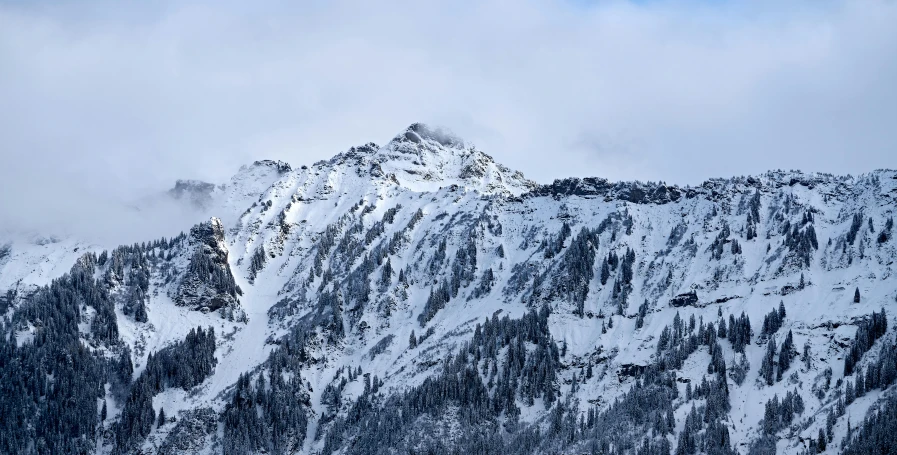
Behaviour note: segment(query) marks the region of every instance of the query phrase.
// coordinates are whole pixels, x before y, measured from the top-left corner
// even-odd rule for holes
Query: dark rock
[[[404,138],[411,142],[418,143],[422,142],[422,141],[421,137],[412,131],[408,131],[404,133]]]
[[[171,455],[189,453],[201,453],[205,446],[207,437],[217,431],[217,414],[210,408],[201,408],[183,413],[180,419],[164,440],[158,451],[159,455]]]
[[[554,197],[574,195],[579,196],[588,196],[603,197],[606,201],[620,200],[638,204],[664,204],[682,199],[684,190],[674,186],[668,186],[656,183],[627,182],[611,183],[606,179],[593,177],[585,178],[569,178],[556,180],[551,184],[538,186],[523,197]]]
[[[260,160],[252,163],[257,166],[266,166],[271,167],[277,170],[281,174],[289,172],[292,170],[291,166],[287,163],[282,161],[276,160]]]
[[[215,188],[214,184],[196,180],[177,180],[174,187],[168,192],[171,197],[180,200],[186,200],[198,207],[202,208],[207,206],[212,201],[212,193]]]
[[[188,306],[195,310],[213,311],[226,307],[235,307],[239,304],[237,299],[238,291],[233,275],[228,263],[228,252],[225,245],[224,229],[220,219],[212,218],[209,222],[201,223],[193,227],[190,232],[189,241],[194,250],[188,267],[174,297],[175,303],[182,306]]]
[[[463,141],[459,138],[441,129],[437,129],[435,130],[424,124],[420,123],[415,123],[408,127],[409,132],[415,133],[422,139],[434,141],[446,147],[454,147],[459,145],[463,145]]]
[[[696,291],[693,291],[689,293],[680,294],[673,298],[670,302],[671,306],[675,307],[694,306],[698,303],[698,297]]]
[[[626,377],[636,377],[640,375],[645,371],[647,367],[646,365],[628,364],[622,364],[618,376],[621,380]]]
[[[445,147],[449,147],[456,148],[461,147],[465,144],[461,139],[448,132],[441,129],[434,129],[422,123],[414,123],[408,127],[405,131],[393,139],[394,144],[405,143],[412,146],[411,148],[406,148],[398,151],[408,152],[412,152],[418,147],[417,144],[421,144],[425,141],[433,141]]]

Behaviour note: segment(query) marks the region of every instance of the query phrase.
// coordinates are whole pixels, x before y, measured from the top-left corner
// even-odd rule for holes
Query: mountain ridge
[[[897,174],[894,169],[879,169],[857,176],[815,172],[771,170],[755,176],[739,176],[710,178],[698,185],[673,185],[635,180],[627,181],[612,181],[602,177],[571,177],[556,179],[552,182],[539,184],[525,178],[522,173],[494,161],[492,157],[450,133],[415,122],[382,147],[372,142],[338,153],[331,158],[314,163],[311,168],[317,172],[323,171],[329,166],[353,166],[359,177],[368,176],[377,179],[385,179],[415,191],[433,191],[439,189],[439,184],[467,186],[485,193],[491,193],[489,183],[478,184],[477,178],[485,178],[487,169],[499,178],[491,190],[522,197],[554,195],[604,196],[636,203],[660,203],[674,201],[681,197],[716,197],[728,187],[754,188],[772,190],[786,186],[800,185],[811,188],[819,184],[837,185],[830,192],[834,196],[850,186],[844,183],[874,175],[894,178]],[[295,170],[288,163],[277,160],[261,160],[243,168],[233,177],[232,181],[248,169],[263,168],[276,168],[281,175],[295,171],[308,170],[309,166],[304,165]],[[426,160],[416,161],[423,156],[435,159],[438,172],[431,171]],[[178,192],[178,185],[185,185],[189,182],[202,183],[206,189],[211,183],[183,180],[172,189],[173,194]],[[447,163],[442,158],[447,157],[456,158],[454,163]],[[510,180],[511,184],[503,185],[503,180]]]
[[[885,169],[854,177],[771,171],[760,176],[710,180],[696,187],[582,178],[537,185],[456,137],[415,123],[383,147],[367,144],[306,167],[266,160],[247,165],[225,184],[180,183],[180,200],[193,205],[195,188],[214,217],[183,234],[103,251],[96,247],[75,251],[69,240],[32,248],[14,243],[0,261],[0,291],[19,289],[5,298],[6,332],[26,350],[32,337],[63,338],[43,331],[50,309],[35,306],[31,291],[47,284],[58,293],[69,289],[56,268],[36,275],[27,269],[36,261],[71,259],[73,276],[95,279],[90,291],[105,297],[77,311],[82,324],[66,329],[101,360],[133,365],[129,372],[100,377],[105,414],[97,422],[90,453],[173,453],[188,447],[196,453],[392,453],[406,450],[478,450],[484,453],[668,453],[682,443],[685,453],[763,453],[771,444],[778,453],[804,453],[828,425],[813,417],[834,410],[857,374],[845,374],[842,362],[872,313],[895,305],[893,221],[897,173]],[[893,388],[873,386],[835,418],[828,444],[842,448],[850,417],[867,412]],[[794,420],[773,425],[763,406],[787,396],[805,408]],[[182,358],[184,348],[214,362],[191,366],[189,379],[165,376],[167,358]],[[885,357],[894,332],[887,329],[857,357],[865,372]],[[213,353],[204,338],[191,331],[197,327],[214,327]],[[709,336],[707,327],[726,325],[739,337]],[[147,426],[148,415],[162,410],[175,421]],[[788,366],[792,351],[801,354],[804,346],[813,354]],[[635,405],[640,399],[654,402],[659,413]],[[770,339],[777,360],[767,361]],[[788,313],[769,322],[781,305]],[[14,286],[23,276],[33,287]]]

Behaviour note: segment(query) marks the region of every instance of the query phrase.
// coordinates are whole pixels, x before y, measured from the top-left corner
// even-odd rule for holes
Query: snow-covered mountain
[[[856,177],[776,171],[757,176],[710,180],[697,187],[571,178],[540,186],[451,134],[415,123],[384,146],[368,143],[307,167],[272,161],[253,162],[223,185],[180,180],[168,195],[215,217],[175,236],[107,250],[68,239],[0,240],[0,310],[6,315],[0,345],[0,384],[6,384],[0,429],[0,451],[27,453],[457,453],[774,453],[841,452],[849,434],[856,449],[869,434],[857,430],[869,410],[888,399],[895,377],[893,310],[897,302],[893,218],[897,200],[897,172],[883,169]]]

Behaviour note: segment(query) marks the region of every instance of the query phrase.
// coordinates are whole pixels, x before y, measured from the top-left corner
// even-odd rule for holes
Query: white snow
[[[308,384],[315,414],[321,415],[320,394],[343,366],[357,367],[384,380],[389,393],[417,385],[439,368],[439,361],[470,336],[474,325],[499,311],[517,318],[527,310],[522,293],[505,293],[515,265],[527,261],[543,272],[559,259],[544,260],[538,245],[570,223],[574,237],[583,226],[594,230],[610,213],[631,215],[634,224],[630,236],[614,227],[601,234],[584,311],[593,315],[615,313],[610,301],[614,274],[604,287],[599,280],[600,261],[610,252],[636,251],[635,277],[625,316],[613,316],[614,326],[601,334],[602,318],[574,316],[570,301],[552,300],[551,332],[556,340],[568,343],[561,384],[580,372],[571,364],[592,361],[596,375],[577,392],[580,402],[609,403],[632,384],[616,374],[622,364],[646,365],[654,354],[657,337],[678,311],[685,320],[691,315],[716,324],[718,309],[724,315],[746,313],[758,337],[764,315],[783,301],[789,314],[777,342],[791,329],[798,351],[808,342],[814,355],[809,370],[795,360],[796,384],[786,380],[769,387],[758,385],[757,376],[766,344],[754,342],[746,350],[751,369],[743,385],[729,384],[732,406],[729,430],[738,450],[743,453],[756,434],[766,400],[796,388],[805,401],[804,420],[826,406],[810,392],[815,377],[831,366],[834,382],[842,378],[844,343],[853,336],[854,320],[885,306],[893,316],[897,286],[893,268],[897,242],[878,244],[874,238],[895,209],[897,173],[883,170],[855,177],[773,172],[759,176],[762,204],[757,239],[746,241],[744,200],[753,195],[754,185],[744,180],[707,182],[697,195],[666,204],[637,204],[600,196],[534,197],[515,198],[535,185],[462,141],[446,145],[423,134],[420,144],[398,137],[384,147],[358,148],[327,161],[281,173],[273,163],[244,167],[229,183],[215,188],[211,206],[226,224],[230,266],[245,294],[239,299],[249,322],[232,322],[175,305],[168,296],[169,286],[154,280],[148,307],[149,324],[136,323],[119,312],[119,325],[123,340],[133,347],[138,372],[147,354],[181,339],[195,326],[214,326],[219,340],[216,372],[194,391],[168,390],[153,399],[169,415],[204,405],[221,410],[228,390],[241,374],[261,364],[275,346],[265,342],[284,334],[291,323],[313,308],[322,278],[313,274],[316,244],[329,224],[338,227],[337,244],[352,224],[363,223],[359,239],[391,208],[401,205],[394,219],[364,250],[368,251],[403,231],[419,208],[425,217],[404,233],[400,248],[388,256],[396,273],[403,268],[412,282],[404,299],[396,276],[384,290],[379,286],[380,268],[371,274],[371,298],[352,325],[346,316],[347,335],[338,347],[320,347],[313,355],[323,361],[301,373]],[[97,248],[68,240],[47,244],[15,242],[8,257],[0,260],[0,291],[26,285],[40,285],[65,272],[80,254]],[[434,284],[426,269],[440,240],[446,239],[449,264],[459,248],[472,238],[477,246],[477,278],[422,328],[417,319]],[[819,245],[808,268],[782,267],[783,237],[771,208],[782,206],[785,196],[792,196],[796,205],[787,215],[793,223],[812,208]],[[721,260],[711,260],[708,248],[726,222],[744,251],[734,256],[727,242]],[[856,243],[845,248],[854,256],[850,264],[841,246],[853,213],[874,219],[875,233],[864,223]],[[705,348],[689,358],[679,376],[700,382],[709,359]],[[301,301],[300,313],[281,321],[269,320],[268,309],[283,298]],[[490,294],[480,299],[466,300],[482,272],[491,266],[497,280]],[[249,256],[262,244],[270,257],[252,285],[248,278]],[[671,297],[692,289],[698,293],[702,308],[669,306]],[[855,424],[875,401],[876,391],[850,405],[848,413]],[[682,241],[663,255],[671,229],[682,222],[688,226]],[[531,407],[522,406],[522,421],[536,421],[546,414],[540,402]],[[650,307],[643,329],[634,329],[637,306],[647,299]],[[387,335],[395,336],[389,348],[371,360],[368,350]],[[429,327],[436,332],[413,350],[407,349],[410,331],[422,336]],[[797,438],[781,439],[779,453],[797,453],[803,448]],[[362,392],[360,379],[348,385],[343,396],[350,399]],[[809,284],[783,296],[783,286],[797,286],[801,272]],[[322,443],[308,437],[302,452],[311,454]],[[824,420],[818,419],[799,435],[814,435]],[[679,403],[677,422],[687,413],[692,403]],[[658,284],[672,271],[672,286],[662,291]],[[860,288],[863,302],[853,304],[853,289]],[[846,432],[846,417],[838,421],[837,434]],[[729,366],[735,354],[723,340]],[[501,233],[486,227],[486,220],[501,225]],[[790,182],[794,179],[813,182],[813,188]],[[338,266],[330,254],[323,267]],[[319,429],[312,417],[308,436]],[[683,244],[690,238],[697,244],[693,250]],[[338,283],[346,274],[334,269]],[[505,257],[495,254],[501,244]]]

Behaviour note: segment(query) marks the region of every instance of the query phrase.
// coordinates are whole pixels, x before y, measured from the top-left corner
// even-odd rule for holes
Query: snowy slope
[[[757,335],[765,315],[783,303],[788,314],[777,340],[791,329],[798,351],[808,345],[813,358],[790,367],[784,380],[768,387],[758,377],[767,343],[756,335],[744,351],[751,368],[742,384],[729,380],[731,409],[725,422],[735,450],[743,454],[759,435],[766,401],[796,389],[807,406],[794,428],[777,433],[778,453],[800,453],[826,419],[809,419],[831,406],[831,394],[818,399],[813,389],[828,366],[834,383],[843,377],[843,356],[860,320],[874,311],[897,306],[897,279],[894,274],[897,240],[878,241],[897,205],[897,171],[881,170],[855,177],[775,171],[758,176],[711,180],[698,187],[681,188],[649,183],[613,183],[598,179],[569,179],[539,186],[452,135],[415,123],[383,147],[367,143],[322,162],[295,168],[278,161],[255,162],[222,186],[181,181],[171,195],[223,220],[221,254],[241,294],[224,310],[202,311],[175,303],[199,242],[178,238],[168,258],[151,261],[145,323],[122,310],[131,292],[127,279],[110,284],[119,297],[117,319],[122,340],[131,347],[137,376],[149,353],[184,338],[193,326],[214,326],[218,339],[215,372],[194,390],[168,389],[154,397],[152,406],[170,416],[205,407],[222,413],[241,374],[263,371],[282,336],[300,331],[307,337],[308,358],[298,373],[307,397],[308,428],[293,449],[297,454],[321,451],[335,416],[344,415],[365,391],[361,379],[347,382],[336,413],[322,402],[326,388],[338,384],[349,366],[384,381],[379,393],[387,397],[417,386],[440,371],[442,359],[470,340],[477,324],[497,313],[517,318],[546,304],[552,310],[548,325],[554,341],[565,346],[555,387],[558,393],[602,409],[629,390],[636,380],[632,373],[654,361],[659,334],[676,316],[717,323],[719,316],[747,314]],[[0,292],[26,284],[41,285],[65,272],[83,251],[100,249],[68,240],[55,243],[17,242],[0,259]],[[678,373],[681,392],[707,375],[707,347],[690,356]],[[610,253],[622,258],[630,249],[634,255],[631,281],[624,282],[618,265],[602,285],[601,266]],[[521,405],[521,422],[542,425],[549,411],[542,404]],[[142,446],[149,453],[157,452],[175,426],[154,429]],[[849,406],[849,417],[857,423],[881,392],[872,392]],[[679,397],[675,416],[678,433],[692,404]],[[443,307],[433,307],[431,295],[445,285],[451,292]],[[698,301],[674,307],[676,296],[695,291]],[[211,435],[200,443],[207,454],[221,451]],[[110,397],[111,411],[105,426],[110,428],[122,406]],[[733,365],[738,357],[729,343],[722,343],[727,364]],[[838,420],[836,442],[846,433],[846,416]],[[591,259],[584,267],[574,251],[590,251]],[[647,309],[642,328],[635,328],[642,304]],[[853,236],[850,228],[857,213],[863,223]],[[111,451],[111,441],[100,438],[99,451]],[[410,348],[412,333],[422,341]],[[595,373],[583,382],[586,366]],[[863,362],[877,358],[875,347]],[[857,287],[863,299],[853,303]]]

